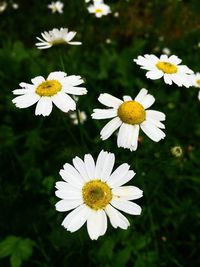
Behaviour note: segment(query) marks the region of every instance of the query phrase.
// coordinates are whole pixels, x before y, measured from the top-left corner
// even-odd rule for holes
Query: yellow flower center
[[[43,82],[36,88],[36,93],[41,96],[52,96],[56,94],[60,91],[61,91],[62,87],[61,83],[59,81],[55,80],[47,80]]]
[[[95,210],[103,209],[108,205],[112,198],[112,193],[110,188],[106,183],[101,181],[102,180],[93,180],[88,182],[83,186],[82,191],[84,202],[86,205]]]
[[[197,80],[196,81],[197,85],[200,86],[200,79],[199,79]]]
[[[103,12],[102,9],[96,9],[96,13],[102,13]]]
[[[66,41],[62,38],[58,38],[60,39],[56,39],[49,42],[49,43],[53,45],[57,45],[66,43]]]
[[[145,119],[146,117],[146,113],[144,108],[141,104],[136,101],[126,101],[119,106],[118,111],[118,115],[121,120],[125,123],[135,125],[133,124],[138,124],[142,123]]]
[[[178,69],[176,65],[169,63],[170,62],[159,61],[156,65],[157,68],[165,73],[170,74],[172,74],[177,73]]]

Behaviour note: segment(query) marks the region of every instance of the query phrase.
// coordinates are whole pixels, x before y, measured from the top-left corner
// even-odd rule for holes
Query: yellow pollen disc
[[[119,106],[118,111],[118,115],[121,120],[125,123],[135,125],[133,124],[138,124],[142,123],[145,119],[146,117],[146,113],[144,108],[141,104],[136,101],[126,101]]]
[[[200,79],[199,79],[197,80],[196,81],[197,85],[200,86]]]
[[[49,43],[53,45],[57,45],[66,43],[66,41],[62,38],[58,39],[56,39],[49,42]]]
[[[110,188],[106,183],[101,181],[102,180],[93,180],[91,181],[86,183],[83,187],[82,191],[84,203],[91,208],[95,210],[103,209],[108,205],[112,198],[112,193]]]
[[[103,12],[102,9],[96,9],[96,13],[102,13]]]
[[[170,74],[172,74],[177,73],[178,69],[176,65],[169,63],[170,62],[159,61],[156,65],[157,68],[165,73]]]
[[[55,80],[47,80],[43,82],[36,88],[36,93],[41,96],[52,96],[56,94],[60,91],[61,91],[62,87],[61,83],[59,81]]]

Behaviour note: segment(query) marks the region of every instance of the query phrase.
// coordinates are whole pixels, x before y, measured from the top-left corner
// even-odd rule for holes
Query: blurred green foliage
[[[78,266],[121,267],[125,266],[140,267],[177,267],[200,266],[199,251],[199,222],[200,214],[198,209],[199,195],[199,160],[200,156],[199,143],[200,132],[198,90],[165,85],[162,80],[156,81],[147,80],[144,72],[133,63],[133,58],[146,53],[160,54],[166,46],[194,71],[200,71],[199,59],[200,49],[198,45],[200,25],[199,15],[200,7],[198,0],[168,0],[164,1],[154,0],[106,1],[111,7],[113,13],[101,19],[97,19],[87,12],[84,0],[66,0],[63,14],[52,14],[46,5],[51,1],[20,0],[19,9],[14,10],[9,6],[0,16],[0,65],[0,111],[1,115],[0,136],[0,211],[0,267],[34,266],[51,267]],[[106,234],[97,241],[89,240],[85,227],[73,234],[67,232],[60,226],[65,215],[54,211],[57,199],[54,195],[54,185],[60,178],[58,174],[64,162],[70,162],[75,155],[81,156],[89,152],[96,157],[101,149],[116,153],[117,165],[127,161],[137,173],[133,184],[144,190],[144,197],[137,201],[143,208],[142,216],[136,217],[128,216],[132,226],[126,231],[114,230],[110,225]],[[100,107],[97,98],[101,92],[107,92],[120,97],[126,94],[135,96],[143,86],[156,97],[155,109],[163,112],[167,115],[166,126],[166,139],[158,143],[154,143],[141,134],[141,141],[136,152],[116,148],[116,135],[104,142],[99,139],[99,132],[106,121],[93,121],[90,116],[93,108]],[[40,75],[47,76],[50,71],[64,70],[69,74],[79,74],[85,79],[88,94],[78,100],[78,109],[86,111],[88,120],[80,127],[73,124],[68,115],[54,108],[52,114],[46,118],[34,116],[34,107],[21,110],[16,108],[11,101],[13,97],[12,92],[22,81],[29,82],[32,77]],[[41,31],[50,30],[55,27],[67,27],[78,32],[76,39],[84,42],[81,47],[64,46],[41,51],[37,50],[34,44]],[[179,144],[183,150],[183,155],[176,159],[170,152],[171,148]],[[119,12],[119,17],[113,17],[114,12]]]

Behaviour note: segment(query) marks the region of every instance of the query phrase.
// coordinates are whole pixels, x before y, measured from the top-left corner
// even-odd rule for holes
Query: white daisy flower
[[[160,58],[159,58],[154,55],[149,55],[147,54],[143,56],[138,56],[138,58],[133,60],[137,63],[137,64],[141,66],[140,68],[147,70],[146,77],[153,80],[160,79],[161,77],[165,77],[164,78],[165,83],[171,85],[172,83],[173,82],[179,86],[191,87],[191,82],[190,75],[194,72],[185,65],[178,65],[183,61],[173,54],[169,57],[166,55],[161,55]]]
[[[129,170],[130,166],[126,163],[122,164],[113,172],[112,172],[115,161],[115,154],[101,151],[95,164],[93,157],[89,154],[84,155],[84,161],[78,157],[73,158],[73,165],[66,163],[60,173],[60,174],[64,181],[60,181],[56,183],[57,192],[54,194],[61,199],[56,205],[56,210],[62,212],[73,210],[66,216],[62,223],[62,225],[67,231],[74,232],[78,230],[86,223],[89,236],[92,240],[97,240],[99,236],[104,235],[107,229],[107,215],[109,218],[112,226],[115,228],[127,229],[130,224],[127,219],[119,210],[132,215],[141,215],[141,207],[129,200],[134,200],[142,197],[143,193],[140,189],[134,186],[121,186],[133,178],[136,172]]]
[[[52,112],[53,102],[62,112],[67,112],[70,110],[74,111],[76,108],[76,102],[68,95],[83,95],[87,93],[86,88],[82,87],[76,87],[84,82],[81,76],[73,75],[68,76],[65,72],[57,71],[49,74],[46,80],[41,76],[36,77],[31,80],[32,84],[24,83],[25,82],[20,83],[21,88],[13,91],[13,95],[19,95],[11,101],[19,108],[26,108],[33,105],[37,102],[35,113],[35,115],[40,115],[47,116]]]
[[[63,13],[64,4],[60,1],[55,1],[57,2],[50,2],[52,3],[48,5],[48,8],[52,10],[52,13],[57,13],[55,12],[62,13]]]
[[[78,111],[79,116],[80,124],[82,124],[87,120],[87,116],[85,112],[83,111]],[[79,122],[77,116],[76,112],[72,113],[68,116],[71,118],[74,125],[78,125]]]
[[[166,47],[162,49],[162,52],[167,55],[169,55],[167,56],[171,55],[171,50],[168,48]]]
[[[165,128],[164,124],[160,122],[165,120],[165,115],[161,112],[153,110],[146,110],[155,102],[155,98],[151,95],[150,95],[146,89],[141,89],[139,93],[134,100],[129,96],[123,96],[123,101],[109,94],[101,94],[98,99],[100,103],[110,108],[106,109],[93,109],[92,119],[107,119],[112,118],[103,128],[100,133],[101,139],[106,141],[119,127],[119,131],[117,139],[117,143],[118,147],[127,148],[134,152],[137,149],[139,132],[140,127],[147,136],[154,141],[157,142],[165,138],[165,133],[161,129]]]
[[[200,88],[200,73],[194,73],[196,74],[192,74],[191,77],[192,82],[194,87]]]
[[[19,8],[19,4],[17,3],[12,3],[12,8],[16,10],[17,9]]]
[[[76,32],[72,31],[68,31],[68,29],[66,28],[62,28],[58,29],[54,28],[54,29],[48,32],[46,31],[42,33],[41,34],[43,38],[43,39],[36,37],[40,42],[36,43],[35,45],[36,45],[38,49],[47,49],[55,45],[64,44],[76,45],[80,45],[83,43],[79,42],[73,42],[71,41],[74,37],[76,34]]]
[[[95,0],[97,1],[94,1],[92,5],[91,5],[87,8],[89,12],[90,13],[94,13],[97,18],[99,18],[103,16],[107,15],[112,12],[111,11],[111,10],[109,6],[104,3],[104,2],[100,0]]]
[[[7,6],[7,2],[3,1],[4,2],[0,2],[0,13],[2,13],[6,10]]]

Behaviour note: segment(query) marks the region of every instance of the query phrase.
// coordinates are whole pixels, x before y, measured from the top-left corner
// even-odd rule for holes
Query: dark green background
[[[199,199],[199,139],[200,135],[198,89],[193,87],[187,89],[174,86],[167,86],[162,79],[157,81],[147,80],[144,72],[133,62],[133,58],[146,53],[160,55],[163,48],[167,47],[194,71],[200,71],[200,49],[198,45],[200,33],[200,6],[198,0],[184,1],[169,0],[163,1],[159,0],[106,1],[111,7],[113,14],[99,19],[88,13],[84,0],[66,0],[63,14],[52,14],[47,5],[50,1],[25,1],[19,1],[19,10],[13,10],[10,5],[5,12],[0,14],[0,139],[0,266],[25,267],[39,266],[44,267],[90,266],[107,267],[152,267],[156,266],[171,267],[200,267],[198,235],[200,214],[198,209]],[[109,225],[106,235],[93,242],[89,239],[85,226],[79,231],[73,234],[66,232],[61,225],[65,215],[56,211],[54,205],[58,200],[55,196],[54,183],[61,179],[58,173],[65,162],[71,163],[72,158],[77,155],[81,157],[89,152],[96,158],[101,149],[114,152],[116,156],[116,166],[124,162],[131,164],[131,168],[137,173],[132,182],[144,191],[144,197],[136,202],[143,208],[141,216],[128,216],[132,226],[126,231],[113,228]],[[90,116],[93,108],[102,107],[97,100],[100,93],[107,92],[119,97],[128,94],[134,97],[143,86],[157,99],[152,109],[166,113],[166,139],[156,144],[141,133],[143,138],[136,152],[117,148],[115,135],[103,142],[99,137],[99,133],[106,121],[93,121]],[[63,70],[70,74],[82,75],[89,93],[78,100],[78,108],[85,111],[89,118],[81,127],[73,125],[68,115],[62,112],[55,107],[49,117],[43,118],[34,115],[35,106],[23,110],[17,109],[12,103],[12,90],[19,88],[18,84],[23,81],[29,83],[31,78],[40,75],[46,76],[54,70]],[[55,27],[67,27],[78,32],[75,39],[83,42],[82,46],[69,46],[57,47],[42,51],[37,50],[34,44],[42,31],[51,29]],[[169,150],[179,144],[183,150],[183,155],[176,159]],[[114,12],[119,12],[118,19],[113,16]],[[111,39],[111,44],[106,43],[107,38]]]

